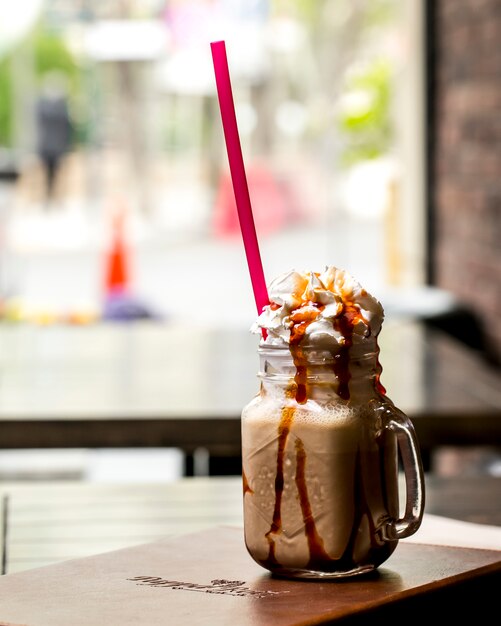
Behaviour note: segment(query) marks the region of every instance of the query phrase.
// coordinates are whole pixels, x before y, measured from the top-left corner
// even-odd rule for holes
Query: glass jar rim
[[[363,343],[356,342],[349,346],[338,344],[336,349],[322,347],[312,344],[300,344],[299,348],[304,354],[308,363],[320,363],[328,361],[333,361],[337,358],[339,354],[346,350],[349,356],[349,360],[368,360],[377,358],[379,353],[379,347],[376,339],[365,339]],[[261,343],[258,347],[258,356],[263,357],[268,356],[274,358],[292,359],[292,353],[289,344],[265,344]]]

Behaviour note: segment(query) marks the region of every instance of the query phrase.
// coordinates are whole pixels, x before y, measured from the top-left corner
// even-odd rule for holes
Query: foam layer
[[[329,428],[342,425],[347,422],[358,420],[367,413],[367,408],[363,405],[350,405],[334,402],[320,405],[315,401],[310,399],[303,405],[299,405],[293,400],[289,400],[289,405],[294,408],[294,425],[303,422],[319,428]],[[287,402],[282,394],[260,396],[246,406],[241,417],[246,421],[255,419],[262,423],[277,426],[277,416],[280,416],[283,409]]]

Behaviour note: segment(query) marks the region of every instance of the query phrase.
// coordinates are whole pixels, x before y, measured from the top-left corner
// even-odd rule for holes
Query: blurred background
[[[320,271],[329,263],[347,269],[382,301],[388,318],[419,318],[441,324],[494,363],[501,349],[500,228],[500,57],[494,44],[501,28],[496,0],[423,2],[414,0],[19,0],[0,4],[0,408],[8,417],[123,410],[140,373],[124,375],[124,359],[139,368],[139,350],[158,371],[170,372],[169,346],[149,335],[149,343],[116,345],[124,321],[248,332],[256,314],[229,176],[209,45],[213,40],[225,39],[251,198],[266,280],[292,268]],[[162,409],[147,385],[136,390],[148,408]],[[118,367],[114,389],[108,389],[106,374]],[[12,475],[28,462],[18,455]],[[190,381],[184,381],[183,392],[190,394]]]
[[[257,336],[249,332],[256,313],[233,195],[216,92],[209,42],[225,39],[254,217],[267,281],[292,268],[321,272],[326,264],[345,268],[382,302],[386,317],[381,336],[382,381],[392,401],[411,417],[419,437],[427,478],[460,477],[455,499],[463,503],[461,478],[501,476],[501,55],[500,0],[17,0],[0,2],[0,538],[2,573],[124,546],[225,521],[240,525],[240,501],[220,505],[230,491],[212,478],[232,479],[240,494],[240,411],[258,389]],[[172,483],[173,498],[164,496],[166,482]]]
[[[425,214],[423,200],[423,85],[419,3],[388,0],[301,1],[147,0],[99,1],[23,0],[1,9],[0,92],[0,154],[2,173],[1,289],[5,317],[47,322],[69,318],[81,320],[101,316],[107,273],[106,257],[116,231],[116,213],[122,215],[122,235],[127,247],[127,280],[139,298],[160,316],[189,318],[201,323],[251,324],[254,308],[229,175],[208,42],[225,38],[250,191],[267,280],[292,267],[320,270],[328,263],[348,268],[362,283],[381,295],[384,287],[422,285],[425,281]],[[185,296],[193,302],[194,286],[200,303],[231,291],[232,306],[185,306]]]

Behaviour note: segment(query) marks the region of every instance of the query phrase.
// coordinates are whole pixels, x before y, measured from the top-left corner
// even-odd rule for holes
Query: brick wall
[[[473,307],[481,313],[489,338],[493,341],[497,353],[501,355],[501,0],[430,0],[430,27],[434,64],[431,109],[433,113],[431,133],[431,173],[432,189],[431,201],[433,225],[432,270],[434,283],[450,290],[468,307]]]

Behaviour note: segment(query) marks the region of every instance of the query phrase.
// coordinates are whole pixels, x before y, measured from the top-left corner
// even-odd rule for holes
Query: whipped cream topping
[[[265,345],[290,345],[299,343],[332,350],[345,345],[348,333],[350,343],[360,343],[371,337],[375,339],[380,330],[384,316],[383,308],[379,301],[366,291],[347,271],[328,265],[322,273],[291,270],[275,278],[269,285],[270,304],[266,306],[252,327],[252,332],[260,332],[260,329],[266,329],[267,337],[261,341]]]

